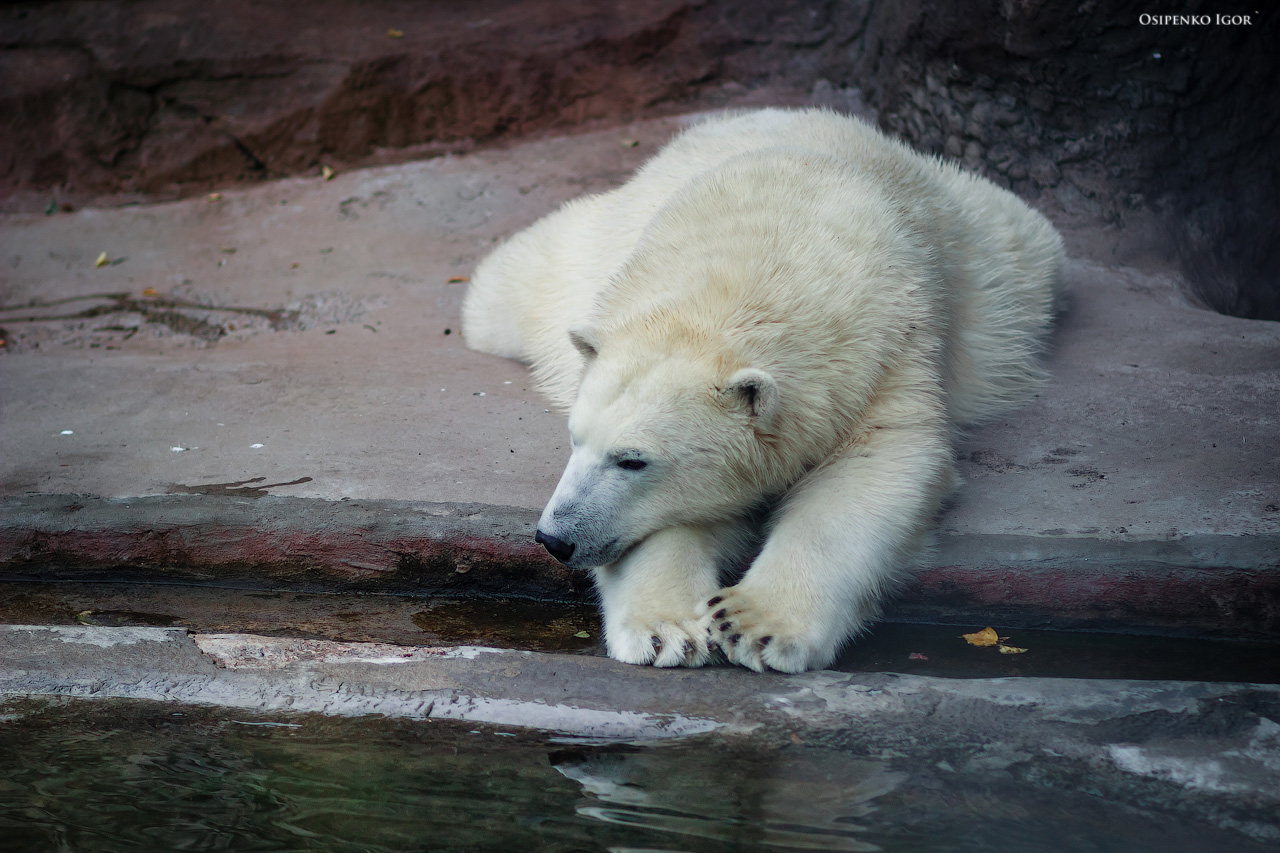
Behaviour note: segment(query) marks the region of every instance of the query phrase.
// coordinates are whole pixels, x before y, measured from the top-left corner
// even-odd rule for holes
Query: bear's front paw
[[[837,643],[826,639],[812,622],[787,613],[779,604],[755,596],[737,586],[720,590],[716,595],[699,605],[700,621],[713,646],[717,646],[729,661],[763,673],[766,668],[789,673],[796,673],[827,666],[835,657]]]
[[[627,663],[671,667],[677,666],[700,667],[712,661],[707,632],[697,619],[674,621],[633,622],[619,626],[611,626],[606,629],[606,647],[611,658]]]

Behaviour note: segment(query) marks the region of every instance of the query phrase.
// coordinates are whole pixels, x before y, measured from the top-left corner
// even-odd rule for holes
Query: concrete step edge
[[[371,592],[403,595],[520,597],[581,602],[591,597],[590,578],[557,565],[531,539],[538,512],[526,508],[408,501],[170,495],[118,498],[76,495],[27,495],[0,497],[0,578],[12,580],[174,582],[341,592]],[[985,621],[1020,627],[1097,628],[1254,637],[1280,633],[1280,536],[1195,535],[1176,540],[1111,540],[1077,537],[941,534],[931,563],[913,575],[888,610],[889,617],[912,621]]]

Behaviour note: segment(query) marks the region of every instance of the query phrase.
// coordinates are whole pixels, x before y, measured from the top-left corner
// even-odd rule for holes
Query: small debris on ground
[[[976,632],[962,635],[963,639],[971,645],[983,647],[997,645],[1001,639],[993,628],[988,627]]]
[[[1010,637],[1000,637],[993,628],[987,627],[980,631],[960,636],[970,645],[982,647],[996,646],[1000,654],[1009,655],[1026,653],[1028,649],[1009,645],[1005,643]]]
[[[101,252],[95,261],[95,268],[100,268],[106,266],[110,263],[108,256],[106,252]]]

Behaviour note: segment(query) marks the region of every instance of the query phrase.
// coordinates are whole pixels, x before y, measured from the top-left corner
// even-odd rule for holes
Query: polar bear
[[[828,666],[849,639],[865,629],[919,550],[954,479],[952,441],[957,430],[1024,402],[1044,378],[1038,363],[1064,258],[1062,240],[1048,221],[1007,191],[884,136],[859,120],[827,111],[773,109],[716,117],[685,130],[617,190],[574,200],[497,247],[475,270],[463,309],[464,340],[475,350],[529,362],[542,392],[567,411],[572,454],[539,522],[535,540],[570,568],[594,570],[609,655],[626,663],[698,666],[724,658],[752,669],[795,672]]]

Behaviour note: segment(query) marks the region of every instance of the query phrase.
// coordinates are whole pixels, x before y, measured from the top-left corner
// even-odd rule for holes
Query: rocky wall
[[[956,159],[1043,206],[1133,231],[1139,219],[1146,251],[1177,261],[1198,298],[1215,311],[1280,320],[1280,166],[1276,158],[1280,92],[1278,17],[1268,10],[1189,0],[1157,9],[1139,0],[1056,3],[1045,0],[899,0],[641,0],[619,4],[571,0],[393,0],[263,4],[240,0],[101,0],[7,4],[0,7],[0,208],[55,211],[60,205],[170,197],[243,182],[459,151],[551,129],[751,101],[743,94],[765,86],[764,103],[868,104],[884,127],[923,149]]]

